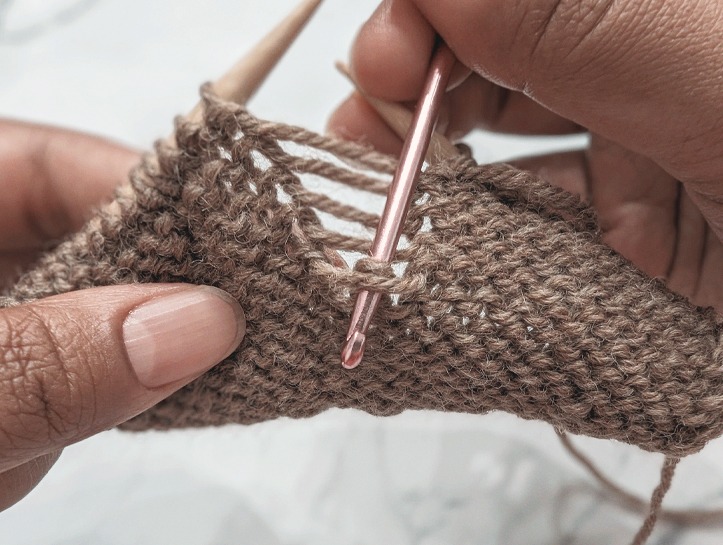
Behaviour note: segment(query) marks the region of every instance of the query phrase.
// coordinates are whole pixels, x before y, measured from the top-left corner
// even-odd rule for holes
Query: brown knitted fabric
[[[720,319],[711,311],[701,311],[645,276],[601,243],[591,213],[570,196],[511,166],[479,166],[465,160],[436,165],[424,173],[408,222],[408,245],[397,258],[409,264],[401,277],[366,258],[350,271],[334,250],[366,251],[370,242],[323,229],[317,210],[373,227],[377,217],[312,191],[299,178],[310,173],[361,190],[384,192],[379,172],[391,173],[392,160],[358,146],[322,137],[297,128],[257,120],[240,107],[206,96],[206,118],[202,124],[177,123],[177,148],[161,142],[132,177],[132,187],[120,191],[115,202],[81,232],[44,257],[36,268],[23,276],[4,301],[6,305],[93,286],[135,282],[180,281],[219,286],[239,299],[249,324],[243,345],[232,357],[189,386],[126,425],[130,430],[257,422],[282,416],[309,417],[331,407],[352,407],[383,416],[414,408],[477,413],[501,409],[529,419],[542,419],[570,432],[623,441],[678,457],[693,452],[723,432],[723,356]],[[374,324],[363,364],[352,372],[341,368],[339,356],[356,290],[365,287],[399,296],[385,300]],[[315,158],[298,156],[299,144],[313,148]]]

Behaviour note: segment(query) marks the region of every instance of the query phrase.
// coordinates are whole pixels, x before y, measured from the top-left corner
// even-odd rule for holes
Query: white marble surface
[[[24,501],[0,515],[1,545],[92,544],[333,544],[393,543],[397,544],[588,545],[627,544],[641,519],[600,498],[587,475],[566,455],[549,427],[500,413],[481,417],[414,412],[382,420],[352,411],[333,411],[306,421],[276,421],[254,426],[161,433],[128,434],[110,431],[67,449],[47,478]],[[0,0],[0,115],[54,123],[103,134],[142,149],[170,131],[172,117],[196,102],[198,84],[221,73],[292,6],[295,0]],[[260,116],[322,130],[330,108],[350,90],[347,83],[333,71],[333,60],[345,58],[355,30],[377,3],[372,0],[326,0],[315,20],[252,103],[252,110]],[[723,444],[718,440],[700,454],[684,461],[669,497],[669,506],[723,506]],[[577,442],[629,489],[647,496],[656,482],[661,458],[627,446],[582,438]],[[544,139],[501,138],[478,133],[471,140],[479,161],[496,160],[572,144]],[[661,524],[651,542],[659,545],[718,544],[723,540],[723,529],[693,530]]]

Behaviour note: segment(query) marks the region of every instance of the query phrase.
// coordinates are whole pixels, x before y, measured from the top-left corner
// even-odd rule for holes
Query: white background
[[[383,420],[350,411],[333,411],[306,421],[276,421],[248,427],[137,434],[110,431],[67,449],[47,478],[24,501],[0,515],[0,545],[95,544],[170,544],[179,545],[392,543],[396,544],[593,545],[627,543],[641,520],[599,497],[588,476],[566,455],[548,425],[524,421],[508,415],[468,416],[413,412]],[[196,102],[198,85],[221,74],[293,6],[295,0],[0,0],[0,115],[63,125],[102,134],[141,149],[170,132],[173,116],[186,111]],[[326,0],[313,22],[250,105],[257,115],[322,131],[331,108],[349,92],[349,86],[333,69],[334,60],[345,59],[355,31],[375,7],[375,0]],[[718,440],[702,453],[683,461],[669,498],[669,506],[723,506],[723,444]],[[657,481],[661,457],[624,445],[581,438],[577,442],[622,484],[647,497]],[[499,160],[581,142],[476,135],[470,139],[478,161]],[[661,524],[652,544],[719,544],[723,539],[723,528],[693,531]]]

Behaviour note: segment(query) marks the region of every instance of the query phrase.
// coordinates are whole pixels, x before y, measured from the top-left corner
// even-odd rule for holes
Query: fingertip
[[[422,88],[435,40],[435,31],[421,14],[413,2],[386,0],[377,9],[371,17],[362,27],[353,45],[350,60],[350,68],[355,79],[363,90],[371,95],[388,101],[399,102],[413,100],[417,98]]]
[[[123,321],[122,334],[126,354],[136,376],[143,386],[151,389],[168,386],[180,381],[188,382],[201,374],[236,350],[244,336],[246,324],[244,314],[238,302],[227,293],[215,287],[203,286],[185,286],[180,289],[147,300],[133,308]]]
[[[447,87],[447,92],[451,91],[457,88],[466,82],[470,77],[473,73],[471,69],[463,64],[457,59],[453,68]]]
[[[327,125],[327,132],[343,139],[358,142],[370,144],[377,150],[383,153],[394,155],[398,155],[402,146],[402,141],[368,103],[361,94],[355,92],[337,107],[331,115]]]

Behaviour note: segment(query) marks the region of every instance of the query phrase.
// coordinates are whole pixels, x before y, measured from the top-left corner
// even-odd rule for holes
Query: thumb
[[[243,314],[237,302],[217,288],[183,285],[136,285],[90,289],[48,298],[37,302],[0,311],[0,472],[119,424],[158,402],[227,356],[237,348],[245,330]]]

